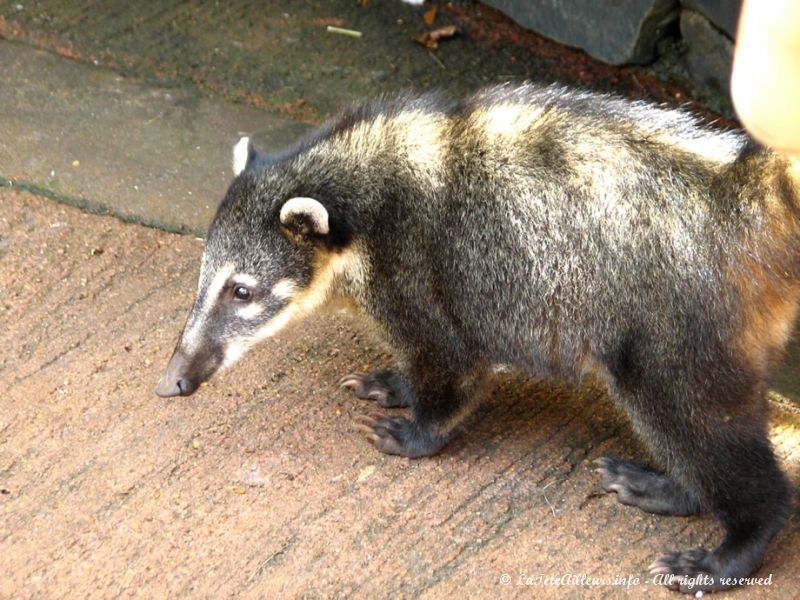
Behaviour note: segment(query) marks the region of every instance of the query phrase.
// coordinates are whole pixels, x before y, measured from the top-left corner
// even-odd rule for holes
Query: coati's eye
[[[251,290],[245,286],[241,285],[237,285],[234,289],[234,296],[236,300],[243,301],[249,301],[252,295]]]

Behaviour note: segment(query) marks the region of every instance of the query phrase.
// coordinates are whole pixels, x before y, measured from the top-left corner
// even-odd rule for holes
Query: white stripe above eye
[[[244,285],[250,287],[257,287],[258,282],[256,278],[252,276],[245,273],[236,273],[232,278],[234,284],[239,284]]]

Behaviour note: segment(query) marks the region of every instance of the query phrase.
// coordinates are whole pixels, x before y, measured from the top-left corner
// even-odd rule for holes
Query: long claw
[[[384,401],[388,398],[388,394],[385,390],[374,390],[367,394],[367,399],[373,400],[377,402]]]
[[[365,374],[360,372],[353,372],[343,376],[338,380],[337,385],[341,386],[345,385],[348,380],[351,380],[357,383],[365,377]]]
[[[375,424],[376,420],[372,417],[367,415],[358,415],[353,418],[359,424],[371,428]]]

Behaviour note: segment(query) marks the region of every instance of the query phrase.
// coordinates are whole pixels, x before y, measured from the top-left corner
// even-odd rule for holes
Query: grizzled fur
[[[788,518],[792,496],[767,439],[765,384],[790,335],[800,295],[800,203],[797,170],[741,133],[707,129],[686,113],[601,95],[529,85],[492,87],[455,103],[435,96],[406,96],[351,109],[290,151],[262,156],[247,146],[241,169],[210,228],[196,304],[187,324],[192,339],[179,341],[162,392],[189,393],[221,366],[231,363],[251,344],[331,300],[342,300],[378,325],[401,357],[401,370],[344,376],[342,384],[386,407],[410,406],[412,415],[361,418],[361,428],[381,451],[415,457],[439,452],[479,397],[484,379],[494,364],[513,365],[535,376],[550,375],[578,381],[589,372],[601,377],[665,473],[616,459],[598,461],[603,485],[623,502],[653,512],[678,515],[712,510],[725,527],[726,535],[718,549],[672,553],[651,564],[651,572],[711,576],[695,588],[675,583],[683,591],[722,589],[759,567],[768,543]],[[223,281],[229,270],[254,279],[250,313],[230,298],[235,280]]]

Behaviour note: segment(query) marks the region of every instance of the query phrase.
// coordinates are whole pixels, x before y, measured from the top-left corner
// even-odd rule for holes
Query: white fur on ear
[[[282,207],[280,213],[280,219],[282,224],[286,225],[296,218],[300,217],[308,221],[311,227],[316,234],[323,235],[329,233],[329,219],[327,209],[318,201],[312,198],[304,197],[295,197],[287,201]]]
[[[249,137],[245,136],[240,139],[238,143],[234,146],[233,153],[233,167],[234,175],[237,176],[245,169],[255,153]]]

